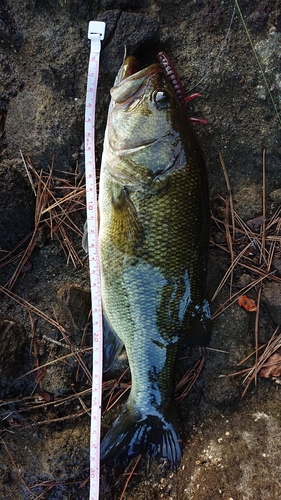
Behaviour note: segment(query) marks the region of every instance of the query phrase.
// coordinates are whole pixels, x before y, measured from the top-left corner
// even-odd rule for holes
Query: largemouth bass
[[[207,253],[209,241],[209,201],[205,164],[199,144],[185,110],[181,106],[167,75],[158,63],[139,71],[138,62],[133,56],[125,60],[118,73],[111,95],[101,169],[99,198],[100,220],[99,237],[103,312],[109,327],[125,345],[132,377],[131,392],[120,414],[101,443],[101,461],[116,464],[124,462],[139,454],[149,455],[153,458],[163,458],[171,468],[177,468],[181,457],[181,449],[175,405],[173,397],[175,364],[179,350],[183,344],[207,345],[209,341],[210,311],[205,292]]]

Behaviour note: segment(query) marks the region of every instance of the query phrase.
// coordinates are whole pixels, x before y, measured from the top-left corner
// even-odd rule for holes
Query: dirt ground
[[[181,0],[98,0],[2,0],[0,6],[0,257],[1,289],[0,316],[0,499],[84,500],[89,498],[89,457],[91,345],[91,326],[88,321],[90,305],[88,264],[80,245],[85,218],[81,147],[83,140],[85,93],[89,53],[88,24],[91,19],[107,21],[106,36],[102,46],[96,118],[96,155],[100,163],[110,88],[123,58],[124,47],[145,65],[151,63],[160,49],[169,54],[180,74],[187,92],[200,92],[201,96],[189,105],[190,115],[207,118],[207,125],[195,125],[207,162],[213,221],[211,235],[209,270],[209,292],[212,296],[230,264],[224,223],[225,213],[226,182],[218,152],[222,155],[229,177],[235,211],[245,222],[263,214],[263,150],[265,146],[265,192],[267,221],[271,221],[281,203],[281,156],[280,133],[281,71],[281,5],[279,0],[257,1],[239,0],[245,27],[234,0]],[[183,457],[177,474],[153,464],[149,473],[143,463],[136,469],[123,498],[138,500],[220,500],[273,500],[281,497],[280,457],[281,421],[279,380],[258,377],[256,388],[253,382],[243,398],[242,376],[227,376],[244,368],[236,365],[254,350],[255,313],[246,311],[235,303],[217,315],[216,310],[229,298],[229,278],[212,303],[213,319],[211,349],[206,350],[204,367],[197,381],[179,408],[179,419],[183,443]],[[272,264],[267,270],[274,271],[274,279],[265,279],[250,290],[249,294],[256,302],[261,296],[259,325],[256,329],[259,343],[267,343],[281,320],[280,237],[272,249]],[[127,476],[120,478],[117,471],[102,470],[100,500],[120,499]],[[260,275],[238,264],[233,274],[233,294]],[[52,193],[58,199],[71,192],[76,196],[51,210],[38,222],[38,200],[48,206],[53,204]],[[192,349],[179,367],[178,379],[200,356],[199,349]],[[23,268],[15,281],[10,281],[29,242],[30,250]],[[102,433],[113,420],[120,407],[104,417]],[[244,251],[247,241],[238,234],[234,252]],[[29,170],[37,195],[37,203],[24,164]],[[247,266],[263,266],[257,257]],[[50,189],[40,194],[37,188],[44,185]],[[32,370],[47,363],[46,367],[28,374]],[[70,214],[71,223],[63,210]]]

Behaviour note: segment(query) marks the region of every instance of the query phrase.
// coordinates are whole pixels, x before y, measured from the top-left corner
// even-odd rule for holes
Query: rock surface
[[[263,288],[263,299],[273,320],[277,325],[281,325],[281,283],[269,282]]]
[[[209,120],[206,126],[195,125],[207,162],[212,213],[223,222],[215,221],[212,229],[209,279],[211,296],[229,268],[230,261],[224,227],[226,212],[223,201],[228,195],[218,149],[225,162],[236,211],[244,221],[262,215],[262,148],[266,144],[266,163],[265,190],[267,222],[280,207],[280,118],[276,114],[271,98],[280,108],[281,76],[280,68],[281,20],[277,2],[239,0],[239,4],[267,81],[262,76],[234,1],[196,0],[191,2],[163,0],[103,0],[99,2],[71,0],[1,0],[0,7],[0,260],[1,286],[8,282],[26,248],[25,244],[18,245],[34,228],[35,197],[24,167],[20,151],[37,172],[47,173],[53,168],[51,188],[45,195],[50,206],[59,192],[70,193],[75,188],[77,163],[83,142],[85,95],[89,54],[88,23],[94,19],[107,20],[106,35],[102,45],[96,116],[96,158],[99,167],[111,87],[126,50],[139,58],[142,67],[154,61],[159,50],[166,50],[178,70],[187,92],[200,92],[202,97],[189,104],[190,116],[201,116]],[[86,324],[89,308],[89,266],[81,251],[81,239],[85,217],[84,198],[77,201],[76,212],[65,202],[63,219],[54,218],[54,211],[44,213],[47,231],[42,240],[28,255],[29,264],[18,277],[12,291],[1,292],[0,311],[0,416],[1,428],[0,455],[0,497],[6,500],[42,498],[49,500],[85,500],[89,498],[89,450],[92,360],[91,355],[91,326]],[[123,498],[138,500],[182,499],[205,500],[270,500],[281,497],[279,446],[281,435],[280,403],[281,393],[272,379],[258,379],[258,392],[252,384],[243,399],[241,377],[227,377],[241,369],[237,364],[254,350],[255,318],[234,303],[220,314],[214,314],[211,349],[207,349],[204,368],[192,389],[179,407],[179,422],[183,443],[183,457],[177,475],[155,463],[149,473],[144,463],[140,465]],[[275,329],[267,310],[275,323],[280,323],[280,284],[264,279],[261,304],[260,341],[268,341]],[[127,477],[102,469],[100,500],[119,500]],[[233,276],[233,292],[256,279],[246,266],[260,264],[256,256],[248,255]],[[178,364],[177,380],[192,366],[201,354],[194,348]],[[222,290],[212,303],[213,312],[229,299],[229,276]],[[102,435],[120,410],[122,399],[103,419]],[[245,249],[245,235],[236,229],[234,251]],[[275,248],[274,265],[279,277],[280,241]],[[253,287],[251,293],[256,300],[258,287]],[[255,246],[258,234],[252,237]]]

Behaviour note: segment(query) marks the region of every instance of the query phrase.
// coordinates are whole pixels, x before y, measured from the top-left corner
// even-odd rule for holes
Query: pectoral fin
[[[112,206],[113,210],[111,224],[111,239],[114,244],[128,254],[132,254],[143,244],[144,236],[143,228],[140,222],[136,208],[132,202],[127,188],[123,187],[117,196],[112,195]]]

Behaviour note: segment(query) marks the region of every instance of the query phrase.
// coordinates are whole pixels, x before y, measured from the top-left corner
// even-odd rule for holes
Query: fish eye
[[[165,90],[160,89],[162,90],[158,90],[154,91],[152,96],[153,100],[157,107],[165,107],[169,104],[170,100],[170,96],[168,92],[164,89]]]

